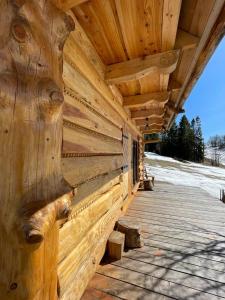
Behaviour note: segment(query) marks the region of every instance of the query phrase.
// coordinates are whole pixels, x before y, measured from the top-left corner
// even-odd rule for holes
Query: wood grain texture
[[[146,56],[142,58],[138,58],[134,59],[124,62],[114,64],[106,66],[106,74],[105,78],[108,83],[113,84],[118,84],[122,82],[130,81],[139,79],[151,73],[157,73],[157,72],[166,74],[171,73],[175,70],[179,56],[179,50],[175,50],[171,51],[163,52],[162,53]]]
[[[107,156],[98,156],[84,157],[80,157],[62,158],[62,170],[65,178],[72,186],[76,186],[102,174],[108,173],[119,168],[120,170],[123,165],[122,153],[121,155],[111,156],[113,155]]]
[[[164,108],[160,107],[156,107],[158,108],[147,109],[137,110],[131,112],[131,118],[134,119],[151,118],[149,117],[159,118],[163,117],[164,113]]]
[[[57,299],[57,279],[56,264],[58,248],[58,228],[56,220],[68,217],[72,196],[72,188],[64,179],[61,170],[62,118],[63,92],[62,69],[62,53],[64,44],[70,32],[74,27],[74,22],[70,17],[58,9],[49,1],[8,1],[2,0],[0,6],[0,17],[1,21],[0,32],[1,39],[0,46],[0,102],[0,125],[2,129],[1,133],[0,160],[2,175],[0,180],[1,198],[0,227],[1,232],[0,255],[0,293],[2,299],[19,299],[23,300],[42,299]],[[48,24],[52,24],[51,29]]]
[[[223,255],[223,239],[224,233],[223,218],[224,204],[213,198],[206,192],[198,188],[185,186],[175,186],[170,184],[157,182],[153,192],[139,191],[123,219],[141,225],[145,244],[142,248],[125,252],[121,260],[100,267],[88,286],[110,295],[115,293],[119,297],[123,299],[162,299],[185,299],[190,298],[202,300],[216,300],[224,297],[225,267],[225,261]]]
[[[170,92],[165,91],[163,92],[159,92],[143,94],[139,95],[131,96],[124,97],[123,105],[126,107],[132,108],[133,107],[139,107],[143,106],[148,105],[156,106],[160,104],[164,104],[168,101],[170,96]]]

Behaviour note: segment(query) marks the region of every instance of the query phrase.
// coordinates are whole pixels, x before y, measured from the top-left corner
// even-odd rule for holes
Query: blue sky
[[[207,65],[205,69],[191,93],[186,101],[184,106],[186,115],[188,118],[190,120],[198,115],[200,116],[202,124],[202,128],[205,141],[207,141],[209,137],[218,134],[225,134],[225,38],[223,38]],[[177,119],[177,122],[180,118],[180,115]]]

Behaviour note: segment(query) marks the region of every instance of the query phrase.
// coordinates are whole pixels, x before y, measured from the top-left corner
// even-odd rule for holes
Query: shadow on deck
[[[164,183],[157,183],[154,192],[138,192],[136,197],[126,214],[126,218],[142,224],[145,243],[143,248],[128,251],[124,253],[122,260],[100,266],[81,300],[112,299],[127,299],[131,300],[140,299],[193,299],[212,300],[225,298],[225,205],[199,188],[183,186],[176,186]]]

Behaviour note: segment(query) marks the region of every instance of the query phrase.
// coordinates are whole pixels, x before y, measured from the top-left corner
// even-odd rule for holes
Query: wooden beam
[[[161,132],[162,130],[157,128],[149,129],[142,128],[141,130],[143,135],[146,134],[156,134]]]
[[[140,131],[142,131],[142,132],[146,130],[150,131],[154,130],[158,130],[156,133],[161,131],[163,129],[163,125],[159,125],[155,124],[156,125],[148,126],[144,126],[140,127]]]
[[[201,74],[206,64],[215,50],[219,42],[224,35],[225,19],[225,11],[224,0],[217,0],[214,5],[213,9],[212,9],[206,25],[195,52],[192,61],[190,65],[181,89],[179,93],[177,101],[178,105],[183,106],[184,103],[192,89],[194,85],[197,81]],[[173,114],[168,124],[168,129],[172,125],[175,114]]]
[[[155,117],[151,118],[139,119],[135,121],[137,126],[143,126],[148,125],[150,126],[154,124],[159,124],[163,125],[163,117],[159,118],[156,118]]]
[[[157,143],[161,142],[161,139],[152,139],[150,140],[145,140],[143,141],[145,145],[146,144],[150,144]]]
[[[166,103],[169,99],[170,95],[170,92],[166,91],[162,91],[164,92],[155,92],[146,94],[130,96],[124,97],[123,106],[130,108],[138,107],[146,105],[155,105],[162,104]]]
[[[171,112],[178,114],[180,113],[184,113],[186,111],[182,108],[178,107],[176,107],[174,102],[170,101],[166,104],[166,109],[170,111]]]
[[[191,49],[197,47],[197,46],[199,42],[200,38],[192,34],[181,29],[178,29],[177,34],[175,45],[175,49],[179,49],[186,50]]]
[[[168,74],[172,73],[175,69],[178,61],[179,55],[179,50],[171,50],[168,51],[152,55],[145,56],[141,58],[134,59],[124,62],[113,64],[106,67],[106,74],[105,78],[108,83],[113,84],[118,84],[122,82],[139,79],[153,72],[158,72]]]
[[[154,109],[147,109],[143,110],[131,111],[131,118],[134,119],[141,119],[151,117],[156,117],[161,118],[164,114],[164,108],[158,108]]]
[[[57,7],[61,9],[62,10],[67,11],[76,6],[88,1],[89,0],[56,0],[54,1],[53,1]]]

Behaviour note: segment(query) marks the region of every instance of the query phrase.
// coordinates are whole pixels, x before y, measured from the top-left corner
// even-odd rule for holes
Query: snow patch
[[[150,152],[146,152],[145,155],[150,161],[150,162],[146,164],[146,170],[149,175],[155,176],[156,180],[167,182],[176,185],[183,185],[201,188],[206,191],[215,198],[219,198],[220,193],[220,189],[225,189],[225,169],[217,167],[208,166],[200,164],[188,162],[181,162],[169,157],[161,156]]]

